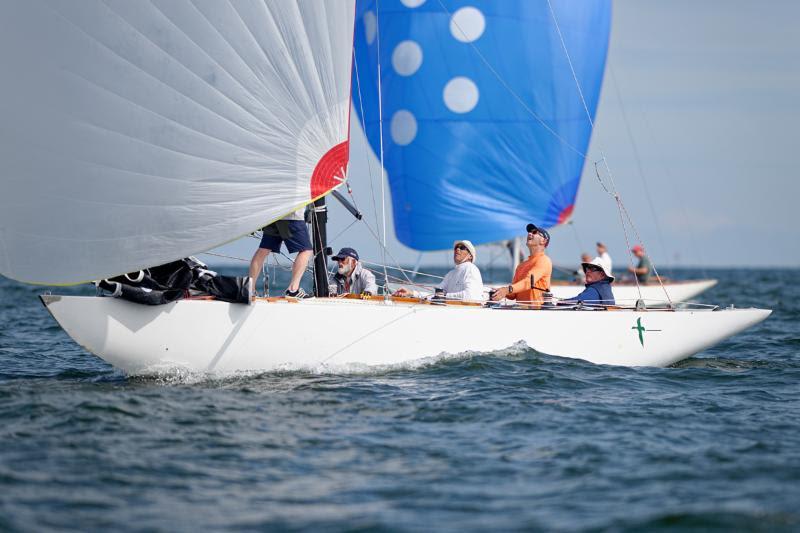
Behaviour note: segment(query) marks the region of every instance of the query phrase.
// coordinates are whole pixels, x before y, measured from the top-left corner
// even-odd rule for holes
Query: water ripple
[[[347,367],[218,376],[166,368],[152,376],[128,378],[75,345],[53,322],[36,298],[38,289],[0,281],[0,530],[344,530],[529,530],[600,531],[685,530],[796,531],[800,526],[796,502],[800,500],[800,313],[793,271],[716,271],[721,281],[707,298],[736,306],[761,305],[766,297],[776,310],[770,320],[738,337],[666,369],[609,367],[541,355],[520,344],[497,353],[471,353],[414,364],[372,369]],[[67,290],[91,294],[90,287]]]

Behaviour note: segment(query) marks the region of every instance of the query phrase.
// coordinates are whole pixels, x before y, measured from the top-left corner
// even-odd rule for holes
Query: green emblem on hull
[[[644,338],[643,334],[645,331],[656,332],[661,330],[646,329],[641,322],[641,316],[637,320],[636,325],[630,329],[635,330],[639,333],[638,334],[641,345],[644,346]]]

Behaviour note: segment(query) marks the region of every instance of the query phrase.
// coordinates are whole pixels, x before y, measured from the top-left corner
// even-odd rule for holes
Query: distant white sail
[[[341,182],[348,159],[348,127],[355,0],[232,0],[228,3],[216,0],[131,2],[126,0],[10,0],[0,3],[0,235],[0,273],[24,282],[68,284],[103,278],[159,264],[208,249],[247,234],[326,193]]]

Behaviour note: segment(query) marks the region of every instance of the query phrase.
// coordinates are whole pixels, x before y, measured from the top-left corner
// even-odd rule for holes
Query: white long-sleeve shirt
[[[593,260],[599,260],[603,264],[608,275],[612,275],[612,260],[608,252],[605,252],[597,257]]]
[[[485,298],[483,293],[484,289],[481,275],[478,267],[471,262],[467,261],[456,266],[452,270],[448,272],[439,286],[444,292],[447,299],[454,299],[470,301],[483,301]]]

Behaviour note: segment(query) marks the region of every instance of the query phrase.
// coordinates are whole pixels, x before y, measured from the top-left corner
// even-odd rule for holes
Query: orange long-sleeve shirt
[[[512,284],[514,291],[506,297],[522,302],[526,302],[543,303],[543,292],[549,290],[550,286],[552,271],[552,263],[549,257],[543,251],[531,256],[525,261],[519,264],[514,274]],[[531,288],[531,276],[533,276],[533,288]]]

